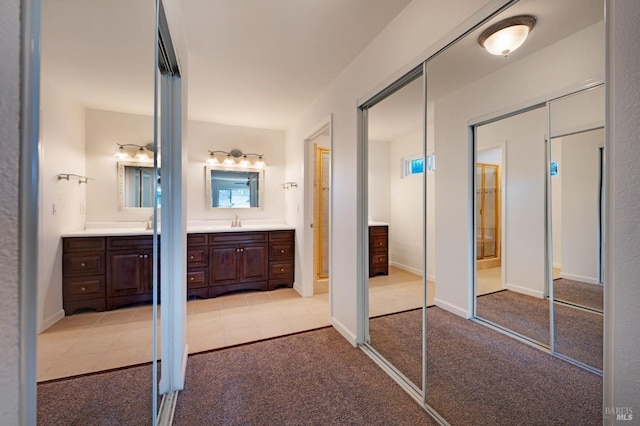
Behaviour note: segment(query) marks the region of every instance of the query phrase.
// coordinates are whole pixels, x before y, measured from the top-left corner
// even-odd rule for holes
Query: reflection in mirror
[[[476,277],[476,316],[548,347],[550,343],[549,303],[545,295],[545,157],[545,134],[547,129],[546,108],[541,107],[476,127]]]
[[[154,166],[149,164],[130,162],[118,162],[118,175],[119,199],[120,209],[139,208],[152,208],[154,205],[154,193],[157,198],[159,207],[160,207],[161,193],[160,185],[154,185]],[[160,176],[160,169],[158,169],[158,176]],[[157,179],[159,184],[160,177]]]
[[[423,79],[420,71],[409,82],[368,109],[367,114],[367,129],[369,245],[369,344],[418,389],[422,389],[424,270],[424,205],[423,201],[425,169],[424,152],[424,97]]]
[[[600,87],[573,95],[550,103],[550,112],[552,135],[550,146],[551,176],[551,237],[553,272],[554,330],[555,352],[599,370],[603,369],[603,297],[602,266],[602,220],[604,189],[604,127],[592,128],[604,120],[604,88]]]
[[[205,184],[209,209],[224,208],[254,208],[263,207],[263,170],[231,168],[227,168],[219,166],[206,166]]]

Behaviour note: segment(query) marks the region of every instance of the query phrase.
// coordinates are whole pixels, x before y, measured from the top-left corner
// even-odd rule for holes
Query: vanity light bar
[[[117,143],[118,148],[114,156],[121,160],[129,160],[134,159],[140,161],[150,161],[153,159],[148,156],[147,152],[154,153],[153,145],[151,144],[144,145],[132,144],[121,144]],[[133,147],[137,148],[136,154],[132,155],[124,149],[129,147]]]
[[[227,155],[222,164],[227,165],[231,165],[250,166],[251,164],[249,157],[257,157],[257,159],[253,165],[256,167],[265,167],[266,165],[263,158],[263,154],[253,153],[243,153],[241,150],[235,149],[231,151],[213,150],[209,150],[209,157],[206,162],[209,164],[217,164],[222,163],[215,154],[223,154]],[[241,157],[239,164],[236,160]]]

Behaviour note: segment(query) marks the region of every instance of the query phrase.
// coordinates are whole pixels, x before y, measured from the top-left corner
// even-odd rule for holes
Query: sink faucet
[[[233,228],[238,227],[242,227],[241,221],[238,219],[238,215],[235,215],[235,219],[231,221],[231,227]]]
[[[146,224],[146,230],[152,230],[153,219],[153,215],[152,214],[149,218],[149,219]]]

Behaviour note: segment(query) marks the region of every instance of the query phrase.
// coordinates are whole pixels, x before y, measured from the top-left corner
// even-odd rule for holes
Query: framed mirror
[[[207,166],[205,169],[205,182],[207,205],[208,209],[212,210],[221,208],[234,209],[264,208],[264,170],[260,169],[243,168],[219,166]]]
[[[153,208],[154,204],[154,193],[158,200],[158,207],[160,207],[161,191],[159,184],[155,190],[154,181],[154,169],[153,164],[134,162],[118,162],[118,184],[119,192],[118,197],[120,210],[125,210],[135,208]],[[160,181],[160,169],[158,169],[158,184]]]

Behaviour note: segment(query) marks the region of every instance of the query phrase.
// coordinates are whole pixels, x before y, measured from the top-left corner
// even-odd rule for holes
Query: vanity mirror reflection
[[[158,171],[157,185],[154,184],[154,169],[153,164],[136,162],[118,162],[118,187],[119,194],[118,198],[120,211],[135,208],[153,208],[154,204],[154,194],[158,201],[158,206],[160,207],[161,194],[160,179],[160,168]]]
[[[260,208],[264,208],[264,170],[247,168],[218,166],[213,165],[205,167],[205,181],[206,195],[208,202],[207,206],[209,210],[221,208],[239,209]]]

